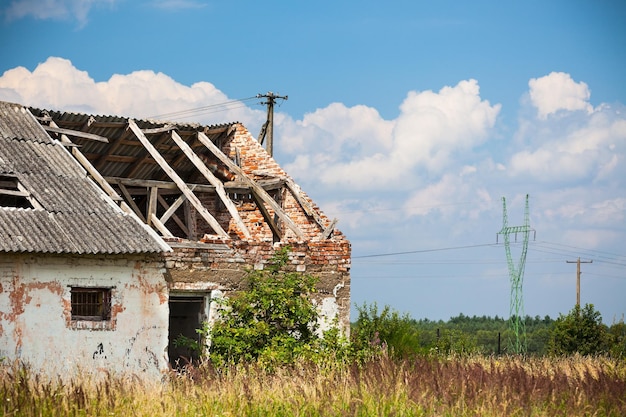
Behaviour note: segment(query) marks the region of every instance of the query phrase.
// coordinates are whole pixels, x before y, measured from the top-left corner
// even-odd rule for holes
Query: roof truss
[[[229,239],[229,234],[205,206],[196,193],[213,194],[228,214],[242,237],[250,240],[252,236],[237,207],[231,196],[236,195],[249,195],[272,233],[275,241],[282,239],[286,227],[300,240],[305,240],[305,234],[270,193],[279,190],[292,194],[305,214],[318,225],[321,239],[327,239],[334,229],[336,222],[323,219],[291,178],[269,178],[265,180],[254,180],[240,168],[240,152],[234,148],[235,160],[231,160],[220,148],[222,143],[234,130],[234,125],[206,126],[162,123],[104,116],[90,116],[62,113],[50,114],[44,111],[35,111],[35,115],[50,135],[59,139],[94,180],[123,210],[134,215],[166,237],[179,236],[181,232],[189,239],[196,240],[193,212],[197,213],[219,237]],[[70,139],[79,140],[77,144]]]

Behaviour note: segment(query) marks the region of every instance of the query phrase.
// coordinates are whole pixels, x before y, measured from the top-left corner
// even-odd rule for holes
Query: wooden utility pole
[[[282,96],[276,95],[272,91],[265,94],[259,94],[255,97],[260,98],[265,98],[268,100],[260,104],[267,105],[267,119],[261,129],[258,139],[259,143],[263,144],[265,138],[267,135],[267,142],[266,149],[270,156],[273,156],[273,118],[274,106],[276,99],[280,99],[287,100],[289,96]]]
[[[590,263],[594,262],[592,260],[588,261],[581,261],[579,256],[576,261],[566,261],[566,263],[576,263],[577,265],[577,272],[576,293],[576,305],[580,307],[580,287],[581,267],[581,263]]]

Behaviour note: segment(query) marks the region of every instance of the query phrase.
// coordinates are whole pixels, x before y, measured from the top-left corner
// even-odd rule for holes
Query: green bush
[[[401,315],[386,305],[379,313],[377,303],[368,305],[366,303],[357,307],[358,317],[351,330],[351,348],[354,355],[359,359],[366,359],[381,352],[385,352],[396,358],[403,358],[413,356],[424,351],[420,346],[418,333],[413,321],[408,314]]]
[[[217,366],[227,363],[249,362],[256,361],[268,367],[293,363],[298,359],[319,360],[330,352],[334,353],[342,347],[340,331],[332,329],[321,336],[318,330],[318,313],[312,298],[318,279],[312,275],[295,272],[285,271],[288,260],[289,247],[277,251],[264,270],[249,271],[246,279],[247,288],[227,298],[222,299],[220,319],[203,331],[210,341],[209,359]]]
[[[606,326],[602,324],[601,314],[595,310],[593,304],[587,304],[582,309],[579,304],[575,306],[568,315],[562,315],[555,321],[548,349],[548,352],[555,355],[564,355],[576,353],[584,355],[589,355],[602,354],[607,352],[610,346],[610,341]]]

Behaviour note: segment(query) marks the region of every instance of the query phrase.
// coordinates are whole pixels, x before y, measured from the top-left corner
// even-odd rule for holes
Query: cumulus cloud
[[[126,75],[116,74],[106,81],[98,82],[91,78],[87,72],[76,69],[69,60],[55,57],[51,57],[31,71],[23,67],[19,67],[6,71],[0,78],[0,99],[8,100],[35,107],[101,114],[121,115],[142,118],[162,115],[166,116],[174,112],[200,108],[229,101],[227,96],[210,83],[201,82],[188,86],[182,85],[163,73],[157,73],[148,70],[136,71]],[[262,111],[240,106],[224,107],[224,111],[218,113],[196,112],[187,113],[186,119],[180,114],[174,115],[169,119],[187,120],[209,124],[214,123],[221,123],[225,120],[239,120],[253,126],[259,125],[264,116]]]
[[[626,156],[626,120],[623,107],[613,107],[604,105],[598,107],[594,112],[581,114],[574,111],[564,112],[559,121],[540,121],[536,123],[529,121],[523,122],[526,127],[523,135],[529,139],[521,141],[531,144],[528,149],[522,149],[512,154],[508,164],[508,174],[513,177],[533,178],[541,182],[557,184],[582,180],[601,181],[620,172],[626,176],[624,160]]]
[[[586,83],[582,82],[576,83],[569,74],[561,72],[553,72],[548,75],[538,78],[534,78],[529,81],[529,94],[531,102],[538,112],[538,116],[542,119],[546,119],[549,115],[554,114],[561,110],[573,111],[582,110],[589,112],[593,111],[593,108],[589,102],[590,95],[590,91]]]
[[[89,12],[94,6],[104,4],[110,5],[115,3],[117,0],[13,0],[6,6],[1,9],[7,20],[15,20],[27,17],[31,17],[41,20],[51,19],[60,20],[68,20],[75,19],[82,26],[86,23]]]
[[[432,213],[439,213],[442,217],[459,216],[468,219],[477,219],[482,212],[490,210],[494,207],[494,200],[485,186],[480,184],[475,176],[477,169],[473,166],[464,166],[458,174],[450,173],[443,175],[440,180],[412,193],[403,206],[404,212],[409,216],[426,216]]]
[[[340,104],[334,104],[305,117],[299,125],[303,130],[296,130],[289,126],[284,133],[286,141],[295,144],[291,151],[304,153],[306,157],[296,156],[295,162],[287,166],[288,171],[295,171],[300,178],[311,178],[329,185],[345,185],[361,189],[378,189],[392,187],[394,182],[402,178],[412,177],[417,170],[440,174],[456,162],[465,152],[482,143],[486,140],[500,110],[500,105],[493,105],[481,98],[477,80],[460,81],[455,87],[446,86],[439,91],[410,92],[400,107],[400,114],[397,119],[390,121],[383,120],[374,109],[358,106],[348,109]],[[330,146],[319,145],[327,142]]]

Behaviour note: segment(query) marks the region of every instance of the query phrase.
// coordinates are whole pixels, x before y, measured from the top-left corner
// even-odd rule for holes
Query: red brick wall
[[[220,289],[226,293],[244,288],[244,281],[247,271],[254,268],[260,269],[264,267],[277,249],[285,245],[275,245],[270,242],[256,242],[217,239],[195,244],[179,242],[170,242],[175,251],[164,255],[170,278],[170,287],[177,290],[207,290]],[[335,298],[339,311],[340,322],[345,329],[349,328],[351,248],[347,239],[315,241],[288,244],[290,248],[288,270],[311,274],[319,279],[315,298],[319,300],[330,297]]]

